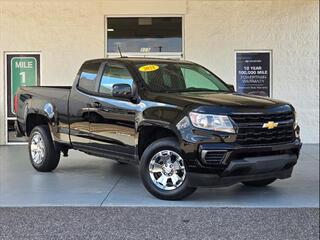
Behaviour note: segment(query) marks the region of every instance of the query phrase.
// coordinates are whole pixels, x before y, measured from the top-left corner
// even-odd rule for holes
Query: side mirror
[[[234,92],[235,92],[235,89],[233,84],[227,84],[230,90]]]
[[[113,87],[112,92],[112,96],[120,98],[128,99],[132,99],[133,95],[132,89],[130,85],[128,84],[114,84]]]

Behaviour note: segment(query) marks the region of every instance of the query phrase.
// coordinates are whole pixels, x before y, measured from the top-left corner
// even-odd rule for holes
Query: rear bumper
[[[198,153],[189,171],[189,186],[209,186],[226,186],[245,181],[252,181],[272,178],[283,179],[291,177],[292,171],[294,166],[297,162],[301,146],[301,143],[298,139],[291,143],[273,145],[259,146],[241,146],[225,144],[202,144],[198,149]],[[214,153],[220,152],[220,155],[211,155],[210,163],[203,157],[210,151]],[[225,155],[219,160],[218,156],[222,156],[221,153]]]

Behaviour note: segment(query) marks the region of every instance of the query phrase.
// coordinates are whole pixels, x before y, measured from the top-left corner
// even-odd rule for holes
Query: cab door
[[[78,75],[78,81],[75,81],[74,85],[72,88],[69,99],[69,127],[70,139],[73,145],[76,149],[83,150],[87,148],[90,142],[90,127],[89,123],[90,115],[90,110],[89,106],[91,95],[95,90],[96,85],[96,81],[100,68],[101,62],[85,62],[81,68]]]
[[[133,160],[135,152],[135,119],[138,105],[127,99],[120,99],[112,96],[113,84],[129,84],[132,88],[133,84],[133,78],[126,66],[118,63],[110,63],[105,65],[102,74],[101,79],[97,85],[96,89],[97,93],[91,97],[90,102],[91,115],[90,116],[90,130],[91,136],[90,145],[98,151],[100,155],[127,162]]]

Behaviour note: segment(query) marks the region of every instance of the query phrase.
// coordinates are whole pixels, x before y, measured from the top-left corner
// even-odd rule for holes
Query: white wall
[[[104,57],[104,15],[141,15],[148,14],[165,15],[176,14],[185,16],[185,53],[186,59],[198,62],[208,67],[229,83],[234,83],[234,50],[238,49],[242,50],[269,49],[273,50],[273,97],[291,102],[297,109],[302,130],[302,138],[304,142],[312,143],[319,142],[319,28],[318,1],[307,0],[269,1],[238,1],[168,0],[146,0],[142,1],[128,0],[62,0],[14,0],[8,1],[0,0],[0,80],[0,144],[5,143],[4,134],[4,64],[3,59],[4,51],[42,51],[42,80],[44,85],[71,85],[77,70],[84,59]]]
[[[288,101],[293,104],[297,111],[301,129],[302,140],[306,143],[314,143],[319,142],[319,1],[296,1],[292,0],[286,1],[189,1],[188,10],[186,21],[186,58],[199,62],[211,69],[228,82],[233,83],[235,78],[234,70],[235,66],[234,57],[234,50],[239,49],[253,50],[258,49],[271,49],[273,53],[273,97]]]

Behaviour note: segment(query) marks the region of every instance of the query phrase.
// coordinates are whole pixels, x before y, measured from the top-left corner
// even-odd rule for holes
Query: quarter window
[[[118,65],[112,65],[114,66],[109,66],[105,68],[101,81],[99,88],[99,92],[104,94],[111,95],[112,93],[112,89],[114,84],[128,84],[132,87],[133,80],[131,75],[126,67]]]
[[[89,63],[84,66],[80,75],[79,84],[78,83],[79,88],[84,89],[82,90],[94,91],[95,89],[95,82],[98,72],[100,65],[99,61],[95,63]]]

